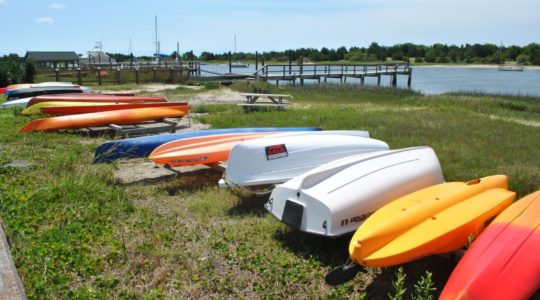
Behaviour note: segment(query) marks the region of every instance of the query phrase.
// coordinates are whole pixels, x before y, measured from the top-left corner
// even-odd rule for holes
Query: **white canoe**
[[[33,97],[26,97],[28,98],[23,98],[9,101],[5,102],[0,105],[0,108],[20,107],[26,107],[27,105]],[[80,87],[80,88],[85,94],[92,93],[92,89],[88,87]]]
[[[4,108],[21,107],[26,107],[28,103],[33,97],[29,97],[27,98],[23,98],[6,102],[0,104],[0,108]]]
[[[388,150],[389,146],[385,142],[368,138],[367,132],[361,131],[318,131],[320,132],[290,133],[275,135],[243,142],[236,145],[231,150],[223,178],[219,183],[220,187],[266,185],[282,183],[307,171],[334,160],[352,155],[384,150]]]
[[[438,159],[434,151],[428,147],[415,147],[396,150],[375,152],[361,155],[356,155],[334,161],[307,172],[275,188],[265,206],[268,211],[279,220],[301,231],[324,236],[334,237],[355,231],[368,216],[384,205],[400,197],[425,187],[445,182],[442,173]]]

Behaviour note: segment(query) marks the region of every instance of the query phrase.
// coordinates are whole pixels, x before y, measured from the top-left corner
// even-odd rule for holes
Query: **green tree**
[[[184,60],[191,61],[198,59],[197,58],[196,54],[195,56],[192,50],[191,50],[187,52],[186,52],[182,55],[182,59]]]
[[[529,56],[529,60],[531,64],[536,65],[540,65],[540,44],[534,43],[532,43],[524,47],[523,54],[525,54]]]
[[[404,55],[402,51],[399,50],[395,52],[392,55],[392,60],[396,61],[400,61],[404,59]]]
[[[516,57],[516,61],[521,64],[528,64],[530,61],[530,59],[528,55],[524,54],[520,54],[520,55]]]
[[[36,70],[35,63],[31,60],[30,60],[25,63],[25,69],[23,78],[23,82],[28,83],[32,83],[34,82],[34,78],[36,74]]]
[[[365,61],[366,59],[366,53],[360,50],[351,50],[353,51],[349,51],[345,56],[345,59],[349,61],[358,62]]]

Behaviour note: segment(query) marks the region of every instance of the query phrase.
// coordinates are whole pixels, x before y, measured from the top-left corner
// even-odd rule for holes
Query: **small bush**
[[[218,82],[212,81],[210,81],[205,83],[205,88],[209,90],[219,89],[220,87],[220,83]]]

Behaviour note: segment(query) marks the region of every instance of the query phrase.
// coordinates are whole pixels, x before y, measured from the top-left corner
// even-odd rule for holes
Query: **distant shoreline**
[[[489,64],[411,64],[412,67],[430,67],[451,68],[484,68],[495,69],[499,67],[501,65]],[[525,70],[540,70],[540,66],[530,66],[524,65],[526,66],[523,66]]]

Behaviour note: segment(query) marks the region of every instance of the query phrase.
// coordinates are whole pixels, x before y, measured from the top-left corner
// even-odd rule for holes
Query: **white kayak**
[[[41,83],[35,83],[19,84],[15,84],[13,88],[14,89],[32,88],[37,87],[60,87],[79,86],[70,82],[43,82]]]
[[[355,155],[331,162],[298,176],[274,189],[265,207],[272,215],[282,222],[304,232],[331,237],[335,237],[355,231],[368,216],[389,202],[419,189],[444,182],[442,173],[438,159],[434,151],[429,147],[416,147],[396,150],[374,152],[369,154]]]
[[[334,160],[352,155],[384,150],[388,150],[389,146],[385,142],[369,138],[367,132],[363,131],[320,131],[302,133],[296,132],[270,136],[242,142],[234,146],[231,150],[225,171],[222,180],[218,183],[222,187],[266,185],[282,183],[309,170]]]
[[[0,108],[4,108],[21,107],[26,107],[28,103],[33,97],[26,97],[28,98],[23,98],[6,102],[0,104]]]
[[[1,104],[0,103],[0,108],[20,107],[26,107],[33,97],[25,97],[27,98],[22,98],[14,100],[10,100]],[[80,87],[83,93],[88,94],[93,92],[91,88],[87,87]]]

